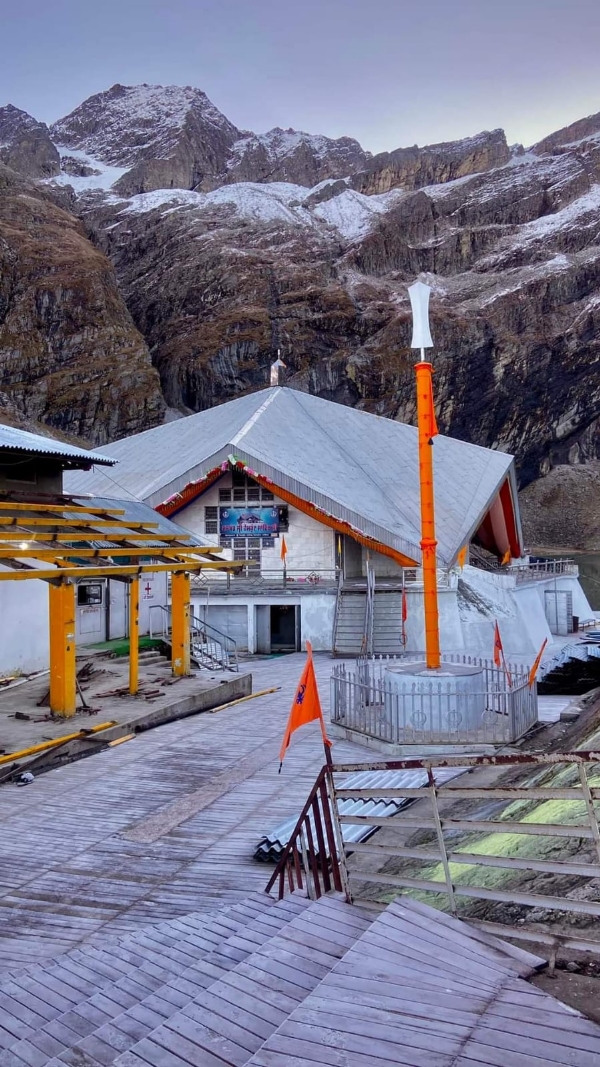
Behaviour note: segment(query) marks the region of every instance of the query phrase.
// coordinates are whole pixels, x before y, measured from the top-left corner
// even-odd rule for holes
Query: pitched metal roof
[[[118,464],[113,476],[122,497],[130,493],[155,507],[232,455],[288,491],[356,527],[361,532],[416,560],[420,559],[420,501],[416,428],[285,387],[272,387],[116,442],[110,448]],[[439,561],[448,565],[476,530],[505,479],[509,476],[517,493],[512,456],[440,435],[434,441],[434,460]],[[66,485],[69,492],[106,492],[107,479],[99,472],[66,475]]]
[[[53,438],[36,434],[11,426],[0,424],[0,451],[15,451],[36,454],[41,454],[73,460],[79,460],[89,464],[113,465],[116,461],[99,452],[84,449],[61,442]]]

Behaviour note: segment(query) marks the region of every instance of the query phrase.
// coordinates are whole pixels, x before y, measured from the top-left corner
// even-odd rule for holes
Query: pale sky
[[[88,96],[117,82],[196,85],[239,127],[261,132],[278,125],[333,136],[351,135],[372,152],[469,136],[483,129],[505,128],[509,142],[530,144],[556,129],[600,109],[600,0],[387,0],[108,0],[0,0],[0,105],[10,102],[48,123],[65,115]]]

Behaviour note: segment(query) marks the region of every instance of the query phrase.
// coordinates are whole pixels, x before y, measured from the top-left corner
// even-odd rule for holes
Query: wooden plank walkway
[[[54,956],[95,935],[112,935],[195,911],[210,911],[264,887],[270,870],[251,859],[259,836],[300,809],[324,759],[317,725],[305,726],[292,743],[282,774],[278,775],[278,749],[305,656],[295,655],[252,663],[255,690],[281,684],[281,691],[215,714],[206,714],[145,733],[128,743],[41,776],[25,789],[11,785],[0,789],[0,972]],[[315,659],[324,710],[328,711],[331,658],[317,655]],[[370,759],[370,752],[349,743],[336,741],[334,751],[340,759]],[[173,803],[177,802],[177,818],[173,818]]]
[[[257,1067],[310,1067],[327,1064],[354,1067],[525,1067],[595,1067],[600,1061],[600,1027],[524,981],[537,960],[492,938],[482,939],[466,925],[411,900],[393,903],[377,918],[321,982],[247,1061],[222,1061]],[[142,1063],[123,1064],[119,1067],[142,1067]]]

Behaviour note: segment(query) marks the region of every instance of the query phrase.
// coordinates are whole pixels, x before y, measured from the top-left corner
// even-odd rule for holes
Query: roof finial
[[[282,384],[283,372],[287,367],[280,357],[280,350],[278,347],[277,352],[277,360],[271,365],[270,372],[270,386],[278,386]]]

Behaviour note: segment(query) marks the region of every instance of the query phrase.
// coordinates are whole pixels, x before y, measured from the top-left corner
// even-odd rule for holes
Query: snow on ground
[[[49,179],[45,179],[45,184],[55,184],[72,187],[77,195],[90,191],[101,191],[108,192],[117,181],[127,172],[128,168],[109,166],[82,151],[59,145],[55,145],[61,157],[71,157],[81,162],[99,173],[83,177],[74,176],[64,172]]]
[[[567,229],[574,223],[580,224],[581,217],[585,215],[596,215],[596,220],[600,226],[600,184],[594,184],[588,192],[552,214],[546,215],[521,226],[516,241],[512,242],[514,246],[525,246],[552,235],[558,231]]]
[[[331,227],[347,240],[354,240],[366,234],[377,217],[387,211],[406,194],[397,189],[381,195],[369,196],[347,189],[329,200],[309,206],[308,202],[313,194],[323,188],[323,182],[312,189],[290,183],[248,183],[242,182],[221,187],[209,193],[167,189],[131,197],[121,214],[143,214],[163,207],[167,208],[163,215],[184,208],[192,208],[202,211],[229,204],[239,216],[266,223],[284,223],[296,227]]]
[[[348,188],[336,196],[317,205],[312,211],[313,215],[332,226],[346,239],[354,240],[365,235],[371,228],[376,217],[390,210],[405,194],[400,190],[395,190],[382,194],[369,196]]]

